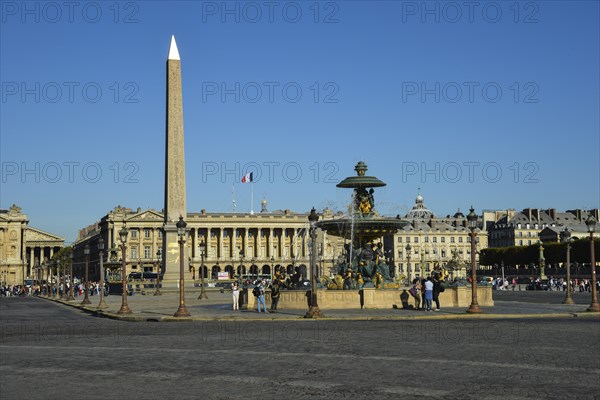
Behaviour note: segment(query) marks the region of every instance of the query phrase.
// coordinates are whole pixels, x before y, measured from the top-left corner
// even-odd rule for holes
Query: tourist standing
[[[277,307],[280,296],[280,286],[279,282],[276,278],[272,283],[271,288],[271,306],[270,310],[272,314],[277,312]]]
[[[432,308],[433,292],[434,285],[430,277],[427,277],[427,278],[424,285],[425,287],[425,305],[426,311],[431,311]]]
[[[441,288],[441,283],[438,276],[434,275],[432,278],[433,287],[432,298],[436,305],[436,307],[435,311],[439,311],[440,309],[439,295],[442,289]]]
[[[258,293],[257,300],[257,310],[260,314],[261,310],[261,303],[262,303],[264,310],[265,313],[268,313],[264,296],[265,292],[265,290],[264,285],[262,281],[259,281],[257,285],[257,295]]]
[[[239,291],[240,289],[237,281],[235,282],[234,282],[232,287],[232,291],[233,297],[232,295],[233,305],[233,310],[235,311],[239,311]]]
[[[420,309],[421,301],[421,287],[420,280],[417,278],[413,280],[413,285],[409,291],[409,292],[414,299],[415,303],[415,309],[418,310]]]

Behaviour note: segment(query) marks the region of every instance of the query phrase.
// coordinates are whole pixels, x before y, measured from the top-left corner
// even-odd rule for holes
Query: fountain
[[[316,291],[319,307],[323,309],[401,308],[408,308],[408,287],[400,287],[399,277],[395,277],[395,283],[391,278],[390,267],[385,260],[381,240],[385,236],[393,236],[397,230],[409,223],[398,218],[381,217],[374,207],[374,188],[387,185],[376,177],[364,175],[368,168],[363,161],[354,166],[357,176],[348,177],[339,183],[337,187],[353,189],[352,199],[348,214],[340,218],[327,219],[316,222],[316,227],[331,235],[347,239],[345,255],[339,259],[334,268],[337,274],[333,280],[328,277],[321,277],[321,287]],[[443,307],[467,307],[471,301],[471,287],[448,287],[439,297]],[[309,307],[310,291],[300,290],[281,290],[278,305],[283,309],[302,309]],[[478,291],[478,299],[480,306],[493,306],[491,286],[479,286]],[[251,309],[255,307],[253,296],[249,296],[247,308]]]
[[[352,200],[349,210],[349,215],[343,218],[319,221],[316,226],[331,235],[341,237],[349,241],[345,246],[345,259],[336,266],[337,274],[333,281],[327,277],[322,278],[321,284],[329,289],[361,289],[365,287],[387,288],[398,287],[398,283],[392,283],[390,267],[386,262],[383,251],[381,239],[387,235],[391,235],[408,223],[398,218],[388,218],[380,216],[374,206],[374,188],[386,186],[384,182],[373,176],[366,176],[367,165],[360,160],[354,168],[358,176],[348,177],[339,183],[336,187],[353,189]]]

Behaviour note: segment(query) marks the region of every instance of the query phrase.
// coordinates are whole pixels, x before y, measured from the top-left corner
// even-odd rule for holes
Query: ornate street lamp
[[[474,209],[471,205],[470,212],[467,216],[468,224],[470,231],[469,235],[471,239],[471,257],[472,279],[471,285],[472,297],[472,301],[467,311],[469,313],[482,313],[482,311],[478,304],[477,296],[476,271],[476,240],[477,216],[474,211]]]
[[[178,309],[174,315],[174,317],[189,317],[191,316],[185,305],[184,292],[184,248],[186,232],[186,226],[188,226],[181,215],[176,225],[178,232],[180,252],[180,273],[179,286],[180,298],[179,305]]]
[[[161,260],[162,253],[162,249],[158,249],[157,254],[156,252],[157,258],[157,270],[156,285],[156,289],[154,295],[155,296],[160,296],[161,294],[159,287],[160,289],[160,280],[161,264],[162,258]]]
[[[208,299],[205,289],[204,280],[204,261],[205,257],[206,245],[204,241],[204,239],[202,239],[201,243],[200,241],[199,247],[201,258],[200,273],[201,289],[200,294],[197,299]]]
[[[410,243],[408,243],[405,248],[407,253],[407,271],[408,281],[408,285],[411,285],[412,283],[412,277],[411,270],[412,268],[410,264],[411,255],[411,251],[412,249],[410,245]]]
[[[89,261],[90,247],[88,243],[86,243],[84,247],[85,263],[85,293],[84,298],[80,304],[83,305],[91,304],[91,300],[90,302],[88,295],[89,289]]]
[[[275,276],[276,276],[276,271],[274,271],[274,258],[273,254],[270,258],[271,268],[271,281],[273,281]]]
[[[595,231],[596,219],[590,214],[585,222],[587,227],[590,234],[590,252],[591,270],[592,280],[591,284],[592,292],[592,300],[591,304],[587,309],[587,311],[594,312],[600,312],[600,305],[597,298],[596,273],[595,257],[594,240],[593,236]]]
[[[316,274],[316,224],[319,218],[314,207],[313,207],[308,217],[310,224],[311,249],[310,256],[311,278],[311,298],[310,307],[304,318],[322,318],[324,315],[319,308],[317,300]]]
[[[567,275],[566,280],[567,278],[567,292],[563,304],[575,304],[572,295],[572,291],[570,273],[570,244],[571,234],[566,226],[563,232],[562,230],[560,233],[561,242],[566,243],[566,257]]]
[[[74,295],[74,287],[73,270],[75,259],[74,249],[72,249],[71,258],[71,262],[69,266],[69,278],[70,282],[68,295],[65,294],[67,301],[73,301],[75,300]],[[63,276],[65,277],[64,281],[65,289],[66,291],[66,265],[63,266],[64,272],[63,270],[64,274]]]
[[[99,303],[97,307],[99,309],[104,309],[109,307],[105,302],[104,296],[105,276],[103,258],[103,252],[105,244],[103,239],[104,238],[100,237],[97,243],[97,247],[99,251],[100,265],[100,299]]]
[[[127,287],[126,264],[126,255],[128,234],[128,230],[126,226],[126,222],[123,220],[123,225],[119,232],[119,237],[121,242],[120,246],[122,253],[122,303],[120,308],[117,314],[131,314],[132,312],[128,306],[127,301]]]

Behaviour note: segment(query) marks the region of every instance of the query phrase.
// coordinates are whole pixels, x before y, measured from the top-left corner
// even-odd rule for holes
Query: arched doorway
[[[258,277],[259,271],[258,266],[253,264],[253,265],[250,266],[250,270],[249,273],[254,277]]]
[[[218,272],[220,272],[220,267],[216,265],[212,267],[211,275],[211,279],[212,279],[216,280],[218,277]]]
[[[240,277],[241,276],[246,274],[246,267],[242,265],[241,265],[237,267],[237,273]]]
[[[306,265],[302,264],[298,266],[298,268],[302,278],[302,280],[306,280],[307,278],[307,269]]]
[[[232,265],[228,265],[225,267],[225,271],[228,272],[230,280],[232,277],[233,279],[234,271],[234,267]]]
[[[265,275],[271,275],[271,267],[268,265],[263,265],[262,270],[262,274]]]
[[[208,278],[208,270],[207,266],[204,266],[200,269],[203,271],[204,277],[205,279]]]
[[[291,265],[288,265],[286,271],[287,269],[287,274],[289,275],[293,275],[295,271],[293,270],[295,269],[293,265],[289,264]]]

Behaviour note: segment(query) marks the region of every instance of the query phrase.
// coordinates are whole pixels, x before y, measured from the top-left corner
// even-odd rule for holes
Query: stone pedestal
[[[317,298],[319,306],[325,313],[327,309],[346,309],[375,308],[403,308],[409,304],[414,304],[414,300],[408,292],[409,288],[395,289],[384,289],[366,288],[362,290],[317,290]],[[442,309],[446,307],[468,307],[471,303],[471,286],[463,286],[447,289],[439,295],[440,304]],[[278,306],[282,309],[308,309],[308,302],[311,291],[292,291],[282,290]],[[478,286],[478,302],[480,306],[494,306],[491,286]],[[250,293],[248,304],[248,308],[256,308],[256,301]],[[265,298],[269,307],[270,297],[265,293]]]

